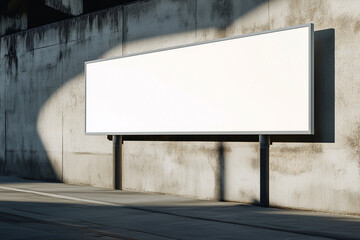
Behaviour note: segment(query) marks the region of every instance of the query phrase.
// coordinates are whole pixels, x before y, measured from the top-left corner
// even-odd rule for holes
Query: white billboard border
[[[312,23],[305,24],[270,30],[241,35],[196,43],[181,45],[165,48],[148,51],[110,58],[87,61],[84,64],[85,86],[85,135],[310,135],[314,134],[314,24]],[[265,34],[290,30],[307,27],[308,27],[309,33],[309,70],[309,124],[308,131],[239,131],[213,132],[215,131],[207,132],[87,132],[86,127],[87,127],[86,122],[86,104],[87,96],[86,91],[87,77],[86,70],[87,64],[98,62],[108,61],[110,60],[124,58],[153,53],[200,45],[224,41],[233,39],[237,39]]]

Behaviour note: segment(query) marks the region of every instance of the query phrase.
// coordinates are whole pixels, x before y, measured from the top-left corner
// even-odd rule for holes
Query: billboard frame
[[[85,134],[88,135],[156,135],[310,135],[314,134],[314,25],[311,23],[276,29],[241,35],[196,43],[175,46],[171,47],[148,51],[127,55],[89,61],[84,62],[85,76]],[[208,132],[204,131],[196,132],[192,131],[188,132],[183,131],[179,132],[87,132],[87,124],[86,120],[87,116],[87,109],[86,105],[87,97],[87,65],[93,63],[125,58],[165,51],[213,43],[236,39],[244,38],[266,34],[290,30],[307,27],[309,30],[309,54],[309,69],[308,84],[309,88],[308,90],[309,102],[308,111],[309,109],[308,117],[309,115],[308,124],[308,131],[223,131],[225,132],[217,131],[210,131]]]

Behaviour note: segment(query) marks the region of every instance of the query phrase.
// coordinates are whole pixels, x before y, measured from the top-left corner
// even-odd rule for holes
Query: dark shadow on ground
[[[203,206],[199,205],[192,205],[185,201],[183,205],[177,201],[177,206],[170,205],[166,206],[135,204],[124,206],[107,206],[69,203],[9,201],[0,201],[0,222],[8,228],[0,228],[0,235],[7,236],[17,230],[25,236],[31,236],[33,230],[54,234],[61,234],[64,238],[70,236],[77,231],[115,237],[117,236],[128,237],[138,236],[145,237],[165,237],[179,239],[199,238],[216,239],[227,237],[231,239],[241,238],[248,239],[289,239],[289,237],[306,237],[310,238],[321,237],[333,239],[359,239],[360,233],[360,220],[348,217],[277,209],[266,209],[254,206],[243,205],[223,206],[218,206],[205,202]]]

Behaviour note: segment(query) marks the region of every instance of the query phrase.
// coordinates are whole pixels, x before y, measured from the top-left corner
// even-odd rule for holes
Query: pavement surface
[[[225,202],[205,201],[171,196],[114,190],[57,183],[52,183],[0,176],[0,239],[18,240],[23,239],[297,239],[360,239],[360,216],[349,216],[283,209],[266,208],[236,203]]]

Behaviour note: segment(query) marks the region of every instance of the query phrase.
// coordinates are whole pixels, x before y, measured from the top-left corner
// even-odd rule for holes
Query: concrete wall
[[[316,132],[315,136],[275,136],[270,151],[270,204],[274,206],[320,210],[334,212],[360,213],[360,103],[359,55],[360,50],[357,46],[360,38],[360,2],[356,0],[350,1],[329,0],[319,1],[291,0],[225,1],[213,0],[181,1],[158,0],[154,1],[144,1],[104,11],[1,38],[0,83],[0,151],[1,173],[34,178],[58,180],[70,183],[107,187],[112,186],[111,142],[107,141],[105,136],[84,136],[84,86],[83,61],[133,53],[247,33],[313,22],[315,26],[315,69],[315,122]],[[162,137],[140,137],[125,138],[123,147],[124,165],[123,185],[125,189],[187,196],[205,199],[222,199],[241,202],[254,203],[259,202],[259,147],[256,136]],[[119,102],[126,105],[126,100],[119,95]]]
[[[1,135],[6,148],[1,155],[1,173],[8,175],[16,175],[31,178],[57,180],[72,183],[79,183],[97,186],[111,187],[112,145],[102,136],[84,136],[84,61],[105,57],[118,56],[122,54],[122,13],[121,8],[107,11],[37,28],[17,34],[1,38],[2,70],[1,80],[1,105],[1,118],[2,122]]]
[[[74,16],[77,16],[83,13],[83,0],[45,0],[45,5],[60,11],[66,14]]]
[[[18,31],[24,30],[27,29],[28,25],[27,12],[28,6],[27,1],[14,1],[11,3],[7,4],[1,3],[0,10],[0,36],[1,36]]]

